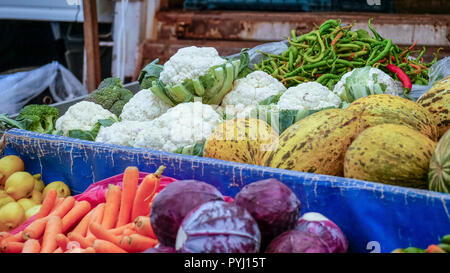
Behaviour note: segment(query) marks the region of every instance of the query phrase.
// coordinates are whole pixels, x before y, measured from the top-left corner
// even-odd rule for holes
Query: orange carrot
[[[123,236],[126,236],[137,233],[138,232],[134,229],[130,228],[126,228],[122,233]]]
[[[128,252],[119,247],[113,243],[105,240],[97,239],[94,242],[92,247],[94,248],[96,253],[126,253]]]
[[[67,245],[70,241],[68,237],[62,233],[60,233],[56,235],[55,239],[58,247],[59,247],[63,250],[65,250],[67,249]]]
[[[149,248],[155,247],[158,243],[159,242],[155,239],[139,234],[135,233],[127,236],[125,236],[121,239],[120,243],[120,247],[124,249],[125,251],[130,252],[136,253],[137,252],[141,252]]]
[[[75,204],[76,201],[74,197],[72,196],[68,196],[64,198],[64,200],[48,215],[55,215],[60,217],[61,218],[62,218],[72,209]]]
[[[121,235],[125,229],[129,228],[133,228],[132,227],[134,223],[132,222],[131,222],[127,224],[116,228],[110,229],[111,233],[115,235]]]
[[[100,203],[93,209],[95,210],[91,218],[91,223],[93,222],[101,224],[103,217],[104,217],[105,203]],[[87,236],[91,236],[92,234],[89,228],[89,224],[86,235]]]
[[[90,223],[91,218],[94,211],[94,209],[91,209],[81,220],[71,232],[78,233],[83,236],[86,236],[87,230]]]
[[[20,242],[11,241],[7,242],[2,242],[1,246],[0,247],[0,252],[3,253],[21,253],[24,246],[24,242]]]
[[[64,252],[61,247],[59,247],[55,249],[56,250],[52,252],[54,253],[63,253]]]
[[[55,202],[54,206],[50,212],[51,213],[63,202],[65,198],[63,197],[57,197],[56,201]]]
[[[151,211],[152,205],[157,195],[157,193],[155,193],[152,198],[149,204],[148,203],[149,214],[148,212],[149,217],[151,215]]]
[[[15,234],[12,234],[9,236],[2,239],[2,242],[24,242],[25,240],[25,238],[23,236],[24,232],[22,231],[19,232]]]
[[[22,253],[40,253],[40,243],[38,240],[34,239],[30,239],[25,241],[22,249]]]
[[[2,231],[1,233],[0,231],[0,242],[5,238],[6,238],[12,235],[11,233],[6,231]]]
[[[28,239],[39,239],[44,233],[48,219],[47,215],[46,217],[35,220],[26,227],[23,231],[23,237],[25,240]]]
[[[54,207],[57,199],[57,194],[56,190],[52,189],[50,189],[47,193],[42,203],[41,207],[39,211],[36,215],[36,219],[39,219],[44,217],[47,216]]]
[[[110,184],[107,191],[106,196],[105,210],[104,217],[101,223],[105,228],[110,229],[114,227],[115,227],[117,220],[119,212],[121,199],[121,188],[118,186]]]
[[[90,224],[89,228],[94,236],[98,239],[109,241],[117,245],[118,247],[120,239],[120,237],[119,236],[115,236],[109,229],[107,229],[100,224],[94,222]]]
[[[42,240],[41,247],[41,253],[51,253],[58,247],[57,245],[56,238],[57,234],[61,233],[62,231],[62,221],[60,217],[56,215],[50,215],[47,222]]]
[[[121,226],[130,222],[132,208],[138,186],[139,178],[139,171],[137,167],[130,166],[125,169],[123,178],[121,200],[118,218],[117,222],[116,227]]]
[[[63,233],[64,233],[70,229],[68,228],[70,228],[81,219],[90,211],[91,207],[90,203],[84,200],[79,202],[75,202],[74,206],[72,208],[62,219],[63,229]]]
[[[66,236],[70,239],[68,240],[74,241],[79,243],[80,247],[85,248],[92,246],[93,242],[94,241],[86,237],[81,236],[79,233],[75,233],[71,232]]]
[[[140,216],[136,218],[134,222],[135,224],[137,233],[156,239],[156,236],[151,225],[150,218],[151,217],[144,216]]]
[[[88,247],[84,249],[83,248],[82,253],[96,253],[95,249],[92,247]]]
[[[139,216],[147,216],[149,213],[149,205],[151,201],[153,196],[156,192],[159,187],[162,173],[166,167],[164,166],[160,166],[155,173],[146,176],[138,187],[134,200],[132,209],[131,218],[133,220]]]

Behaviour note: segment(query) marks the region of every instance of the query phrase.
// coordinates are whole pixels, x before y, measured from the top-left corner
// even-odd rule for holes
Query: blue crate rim
[[[316,182],[333,187],[338,187],[350,189],[368,190],[378,192],[383,195],[396,194],[402,194],[416,198],[420,197],[425,198],[430,198],[440,199],[443,203],[450,202],[450,194],[437,192],[429,190],[390,185],[381,183],[341,177],[328,175],[309,173],[261,166],[209,158],[152,150],[144,148],[137,148],[112,144],[76,139],[69,137],[38,133],[15,128],[5,131],[5,140],[8,141],[8,135],[14,135],[15,137],[26,138],[43,139],[47,141],[58,141],[59,144],[76,144],[83,147],[88,147],[109,148],[115,151],[126,151],[133,154],[149,154],[152,156],[158,156],[161,158],[183,160],[194,162],[210,164],[214,162],[218,164],[231,166],[233,168],[259,171],[265,173],[280,174],[280,181],[284,175],[294,177],[301,177],[306,181]],[[99,181],[92,181],[94,183]]]

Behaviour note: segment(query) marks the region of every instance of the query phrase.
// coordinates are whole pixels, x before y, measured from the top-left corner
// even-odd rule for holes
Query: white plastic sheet
[[[42,93],[47,87],[55,101],[59,102],[71,99],[88,94],[86,87],[67,69],[62,65],[55,61],[37,69],[29,71],[5,75],[0,76],[0,113],[6,113],[10,115],[18,113],[23,107],[28,102]]]

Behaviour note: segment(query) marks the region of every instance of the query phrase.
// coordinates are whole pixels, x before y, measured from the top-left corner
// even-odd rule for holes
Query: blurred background
[[[432,58],[432,52],[441,47],[440,57],[450,55],[450,4],[448,0],[415,1],[409,0],[277,0],[128,0],[116,1],[110,0],[0,0],[0,76],[35,69],[55,61],[68,69],[91,93],[102,79],[112,76],[121,78],[125,83],[135,81],[139,72],[145,64],[158,57],[163,64],[178,48],[191,45],[216,47],[221,55],[230,55],[262,43],[281,40],[288,36],[293,28],[298,35],[308,32],[327,19],[342,19],[342,23],[354,23],[354,29],[367,28],[367,19],[374,18],[373,25],[382,36],[388,37],[401,46],[410,46],[416,41],[418,47],[427,46],[427,53],[424,58]],[[54,99],[49,91],[45,90],[28,103],[53,103]]]

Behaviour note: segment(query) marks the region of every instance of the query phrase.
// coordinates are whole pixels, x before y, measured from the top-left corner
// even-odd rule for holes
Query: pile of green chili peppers
[[[397,75],[384,67],[388,64],[398,65],[411,79],[413,84],[428,84],[428,68],[437,61],[437,52],[432,62],[424,64],[422,56],[425,52],[425,46],[416,58],[410,58],[414,46],[402,50],[389,39],[382,38],[375,30],[371,24],[371,18],[368,22],[368,26],[374,37],[370,36],[368,32],[363,29],[352,31],[352,25],[341,25],[341,21],[331,19],[326,21],[315,30],[297,37],[294,29],[290,32],[292,37],[288,37],[289,49],[279,55],[262,52],[264,58],[254,66],[255,70],[262,70],[281,81],[287,87],[310,81],[316,81],[332,90],[334,86],[344,74],[355,68],[367,66],[377,67],[387,73],[392,77],[397,79]]]

